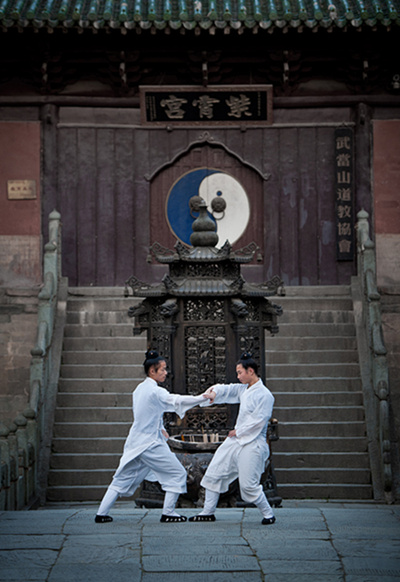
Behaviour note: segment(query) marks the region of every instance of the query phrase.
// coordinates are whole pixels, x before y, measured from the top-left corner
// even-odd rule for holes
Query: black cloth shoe
[[[260,522],[264,525],[267,525],[274,524],[276,520],[275,516],[274,516],[270,518],[263,518],[262,522]]]
[[[216,521],[215,515],[196,515],[189,518],[190,523],[191,522],[212,522]]]
[[[168,522],[170,523],[183,522],[187,521],[187,518],[185,516],[177,515],[179,516],[167,515],[162,514],[161,519],[160,517],[160,522]]]
[[[95,518],[95,522],[98,523],[106,523],[114,521],[112,520],[114,519],[110,516],[106,515],[96,515]]]

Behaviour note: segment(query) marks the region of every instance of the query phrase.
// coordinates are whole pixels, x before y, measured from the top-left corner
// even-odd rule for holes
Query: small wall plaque
[[[7,187],[8,199],[14,200],[36,199],[36,180],[8,180]]]

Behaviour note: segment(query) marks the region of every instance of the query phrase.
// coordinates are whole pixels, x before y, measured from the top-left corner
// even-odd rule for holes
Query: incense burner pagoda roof
[[[132,288],[134,296],[141,297],[163,297],[168,296],[172,297],[209,296],[221,296],[264,297],[276,295],[278,288],[283,288],[283,283],[279,277],[275,277],[271,281],[261,284],[252,284],[246,281],[240,275],[234,279],[198,278],[172,278],[167,274],[163,279],[161,283],[154,285],[147,284],[133,277],[126,283]]]
[[[166,248],[156,242],[150,247],[150,251],[158,262],[162,264],[167,264],[176,263],[181,261],[186,262],[202,262],[207,263],[224,261],[228,260],[234,263],[247,263],[251,262],[258,247],[255,243],[251,243],[246,247],[233,251],[229,241],[226,241],[221,248],[208,246],[202,247],[198,246],[188,247],[178,241],[175,246],[174,250]]]
[[[123,32],[149,30],[154,33],[158,30],[168,32],[179,29],[183,32],[190,31],[197,33],[204,31],[214,34],[219,29],[225,29],[225,32],[242,32],[247,29],[252,29],[254,33],[262,29],[297,29],[299,32],[306,29],[324,28],[329,29],[369,28],[380,26],[400,25],[400,0],[270,0],[172,0],[0,0],[0,25],[5,29],[16,27],[21,31],[27,28],[40,29],[46,27],[50,33],[53,29],[61,28],[65,30],[74,29],[114,29]]]

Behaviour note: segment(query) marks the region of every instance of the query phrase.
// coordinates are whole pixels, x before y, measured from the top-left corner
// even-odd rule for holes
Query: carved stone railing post
[[[10,448],[8,440],[8,436],[10,432],[9,428],[4,424],[0,422],[0,510],[10,509],[10,495],[11,479]]]
[[[382,328],[380,297],[376,283],[375,245],[369,235],[368,213],[363,210],[358,213],[357,235],[358,259],[358,278],[360,282],[362,293],[362,306],[363,318],[367,333],[370,377],[374,398],[377,429],[378,446],[381,468],[381,473],[384,490],[389,493],[392,488],[391,446],[390,435],[389,408],[389,381],[387,360]]]

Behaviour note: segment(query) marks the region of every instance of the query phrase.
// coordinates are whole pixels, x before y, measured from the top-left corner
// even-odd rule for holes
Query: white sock
[[[212,491],[208,489],[206,489],[205,497],[205,501],[203,509],[200,513],[199,515],[214,515],[218,502],[220,494],[217,492]]]
[[[274,517],[274,514],[270,505],[269,504],[267,499],[264,493],[261,493],[259,497],[256,501],[255,504],[265,519],[266,518],[270,518]]]
[[[165,515],[172,516],[176,516],[180,515],[175,511],[175,506],[180,494],[181,493],[177,493],[168,491],[165,494],[163,508],[163,514]]]
[[[119,494],[118,492],[112,489],[108,488],[103,498],[98,511],[96,515],[104,515],[102,516],[108,515],[109,512],[111,508],[114,504],[118,498]]]

